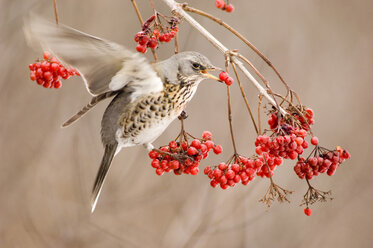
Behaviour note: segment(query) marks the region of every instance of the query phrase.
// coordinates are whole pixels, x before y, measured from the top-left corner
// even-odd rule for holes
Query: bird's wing
[[[110,91],[121,90],[127,83],[144,81],[145,77],[157,76],[151,65],[147,62],[145,58],[136,53],[134,53],[115,43],[98,38],[61,24],[57,25],[35,16],[32,16],[25,21],[25,34],[29,44],[32,46],[41,45],[43,49],[49,51],[58,58],[61,62],[70,66],[78,70],[83,77],[88,91],[93,95],[98,95]],[[155,83],[159,86],[158,80],[145,80],[151,88]],[[138,75],[142,75],[142,78],[138,79]]]

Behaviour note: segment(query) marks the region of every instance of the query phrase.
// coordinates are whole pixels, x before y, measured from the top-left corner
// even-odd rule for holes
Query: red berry
[[[180,162],[177,160],[172,160],[169,165],[170,168],[173,169],[178,169],[180,166]]]
[[[152,38],[147,44],[148,47],[152,49],[153,49],[157,48],[158,44],[157,40]]]
[[[222,151],[223,150],[221,146],[220,145],[216,145],[213,149],[214,153],[216,154],[220,154]]]
[[[211,169],[208,165],[206,168],[205,166],[204,173],[205,175],[206,173],[206,175],[210,173],[211,171]]]
[[[46,50],[43,54],[43,56],[44,60],[48,60],[48,58],[52,55],[48,52]]]
[[[233,170],[229,169],[228,169],[225,175],[227,179],[233,179],[235,176],[235,172]]]
[[[149,40],[149,37],[147,35],[143,35],[139,37],[139,39],[138,43],[143,46],[147,44]]]
[[[163,169],[159,168],[157,169],[156,170],[156,174],[160,176],[163,175],[164,171]]]
[[[311,144],[316,146],[317,144],[318,146],[319,141],[317,137],[315,136],[311,138]]]
[[[225,4],[223,0],[216,0],[216,4],[215,2],[217,8],[221,9],[222,8],[226,5]]]
[[[152,167],[155,168],[160,168],[160,161],[158,159],[154,159],[151,164]]]
[[[230,13],[234,11],[234,6],[231,4],[229,4],[225,6],[225,8],[226,12]]]
[[[169,147],[172,149],[178,148],[176,147],[178,146],[176,142],[176,141],[172,141],[169,143]]]
[[[297,137],[295,140],[295,141],[298,145],[302,145],[303,141],[304,141],[302,137]]]
[[[199,168],[197,167],[193,167],[191,170],[191,174],[193,175],[197,175],[199,171]]]
[[[196,148],[194,147],[189,147],[187,151],[187,154],[190,156],[196,155],[198,152]]]
[[[55,81],[54,86],[54,88],[59,89],[62,85],[62,84],[60,80],[56,80],[58,81]]]
[[[33,82],[34,81],[36,80],[36,76],[35,71],[31,71],[30,74],[30,78]]]
[[[313,110],[308,108],[309,109],[304,110],[306,111],[305,117],[309,119],[312,119],[314,115],[314,111]]]
[[[49,71],[45,71],[47,72],[44,72],[43,77],[47,80],[51,80],[53,78],[53,74]]]
[[[158,29],[154,29],[153,31],[153,35],[158,38],[160,34],[159,30]]]
[[[219,169],[223,171],[227,169],[227,165],[224,163],[220,163],[218,166]]]
[[[229,86],[233,84],[234,81],[233,78],[229,77],[225,80],[225,84]]]
[[[196,139],[192,141],[191,146],[195,147],[196,149],[200,149],[201,147],[201,142],[198,140]]]
[[[219,184],[216,180],[212,180],[210,183],[210,184],[213,188],[217,187],[218,183]]]
[[[312,212],[311,209],[309,209],[308,207],[304,209],[304,213],[308,216],[310,216]]]
[[[219,79],[222,81],[226,81],[226,80],[229,76],[227,72],[222,71],[219,75]]]
[[[229,186],[230,185],[224,184],[221,183],[220,185],[223,190],[227,189]]]
[[[240,167],[239,164],[233,164],[231,167],[232,170],[236,173],[238,173],[240,171]]]
[[[215,178],[219,178],[222,177],[223,173],[222,172],[220,169],[215,169],[213,172]]]
[[[140,45],[140,44],[136,46],[136,50],[139,52],[144,53],[147,51],[146,46]]]
[[[204,131],[202,134],[202,138],[205,140],[211,140],[212,138],[212,133],[208,131]]]
[[[209,149],[213,148],[214,147],[214,143],[211,141],[209,140],[204,143],[207,147]]]
[[[152,150],[153,151],[148,152],[150,153],[148,154],[151,159],[153,159],[157,158],[158,154],[157,152]]]

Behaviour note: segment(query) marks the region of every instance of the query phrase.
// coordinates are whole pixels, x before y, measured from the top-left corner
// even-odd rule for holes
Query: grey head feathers
[[[180,84],[180,77],[184,79],[184,81],[200,82],[202,80],[207,78],[203,71],[210,70],[214,70],[218,68],[214,67],[207,57],[197,52],[191,51],[187,51],[176,54],[172,56],[168,59],[160,62],[154,65],[155,69],[159,72],[159,74],[164,82],[175,84]]]

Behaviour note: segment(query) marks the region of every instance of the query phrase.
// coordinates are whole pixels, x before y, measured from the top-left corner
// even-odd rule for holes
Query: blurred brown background
[[[293,170],[294,162],[287,162],[277,170],[274,179],[281,186],[296,191],[291,197],[291,204],[274,203],[269,210],[259,201],[270,183],[259,177],[247,186],[239,186],[225,191],[211,188],[207,177],[201,173],[197,176],[156,176],[144,149],[140,147],[125,149],[115,158],[95,213],[91,216],[89,208],[90,191],[103,152],[99,133],[101,116],[108,102],[102,103],[77,123],[66,129],[59,128],[61,124],[91,99],[80,78],[68,80],[60,90],[47,90],[30,81],[27,65],[42,55],[42,51],[33,51],[26,46],[22,30],[23,19],[31,10],[48,19],[54,19],[52,0],[1,0],[0,5],[0,42],[2,62],[0,66],[0,169],[0,247],[353,247],[372,247],[373,199],[372,167],[371,160],[372,120],[373,12],[372,0],[349,1],[345,0],[311,1],[287,0],[280,1],[268,0],[232,1],[236,8],[234,14],[227,14],[215,8],[213,0],[205,1],[189,0],[190,4],[215,14],[234,26],[270,58],[293,88],[301,95],[304,104],[312,107],[316,113],[315,131],[325,146],[342,145],[352,153],[352,159],[344,163],[333,177],[322,175],[311,181],[318,189],[333,190],[334,201],[312,205],[312,217],[305,216],[299,204],[306,189],[306,183],[298,179]],[[61,22],[86,32],[135,48],[133,37],[140,27],[129,0],[65,0],[58,2]],[[187,129],[196,136],[207,129],[213,132],[215,140],[226,148],[222,156],[211,156],[202,166],[225,160],[232,152],[228,129],[225,87],[205,80],[187,110],[190,116],[186,123]],[[233,108],[235,128],[239,145],[239,152],[246,155],[252,154],[255,135],[239,92],[235,86]],[[181,49],[201,51],[217,65],[223,67],[223,56],[185,22],[181,27]],[[279,85],[271,70],[239,41],[213,22],[195,17],[229,47],[238,49],[252,60],[274,85]],[[180,126],[175,121],[155,143],[156,147],[165,144],[175,136]],[[258,92],[245,80],[244,84],[252,106],[256,108]],[[148,1],[137,0],[144,17],[152,15]],[[172,55],[171,45],[162,45],[158,52],[161,59]],[[169,11],[161,1],[155,0],[157,8],[167,15]]]

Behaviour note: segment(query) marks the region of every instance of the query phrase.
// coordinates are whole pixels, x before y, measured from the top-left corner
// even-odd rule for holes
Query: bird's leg
[[[153,150],[154,148],[154,146],[150,143],[146,143],[142,145],[149,151],[149,152]]]

